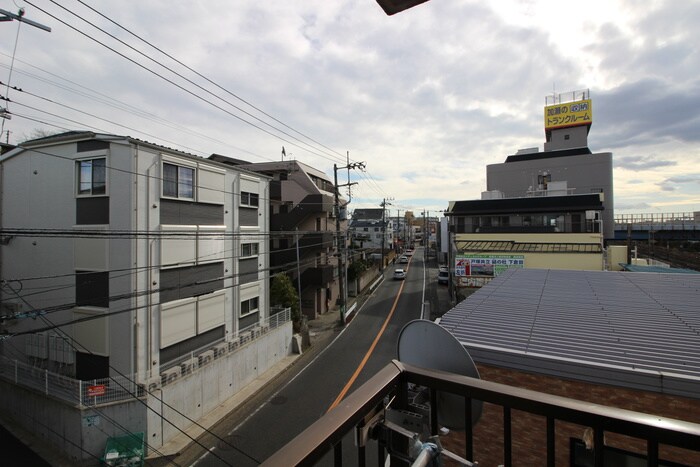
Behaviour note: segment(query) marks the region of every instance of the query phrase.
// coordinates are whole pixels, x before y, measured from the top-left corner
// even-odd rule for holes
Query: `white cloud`
[[[103,131],[129,135],[204,155],[216,152],[255,161],[277,159],[282,145],[295,157],[332,175],[333,162],[343,166],[347,150],[353,160],[366,162],[371,179],[362,178],[354,191],[355,208],[392,196],[405,209],[444,210],[450,200],[476,198],[485,188],[485,165],[502,161],[521,147],[543,146],[542,108],[546,94],[590,87],[594,106],[594,123],[588,139],[593,152],[614,152],[616,207],[689,208],[700,193],[697,183],[679,182],[678,176],[700,172],[699,132],[700,32],[694,23],[700,15],[700,2],[621,0],[558,1],[550,0],[502,0],[491,2],[434,0],[394,16],[386,17],[374,0],[231,2],[213,0],[204,4],[183,4],[161,1],[108,3],[95,8],[291,128],[283,125],[156,52],[100,16],[71,0],[61,4],[181,73],[218,98],[134,53],[50,2],[40,7],[190,91],[185,92],[28,5],[27,17],[53,27],[51,34],[24,25],[20,32],[12,84],[55,103],[10,90],[10,110],[17,115],[4,125],[14,143],[37,128],[56,129],[20,115],[73,130],[93,125]],[[0,81],[7,82],[18,23],[0,23]],[[71,93],[57,75],[72,80],[74,89],[92,89],[135,108],[122,111],[103,104],[104,97]],[[312,151],[294,138],[307,140],[294,129],[314,139]],[[76,123],[66,122],[45,112],[72,118]],[[65,108],[69,105],[109,122]],[[241,113],[233,104],[260,119]]]

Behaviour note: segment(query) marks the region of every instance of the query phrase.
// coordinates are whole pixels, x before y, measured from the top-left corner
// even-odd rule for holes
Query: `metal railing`
[[[59,374],[13,359],[0,356],[0,378],[20,386],[28,388],[70,404],[88,406],[119,402],[146,395],[146,390],[143,384],[138,382],[136,375],[127,375],[89,380],[79,380]],[[259,322],[238,331],[231,341],[236,343],[231,350],[249,343],[259,338],[269,331],[283,325],[291,320],[291,310],[286,308]],[[198,359],[193,371],[224,355],[214,352],[211,360],[202,361]],[[213,348],[222,342],[215,342],[197,351],[197,355]]]
[[[700,212],[672,212],[668,213],[647,213],[621,214],[615,215],[614,220],[615,224],[653,224],[676,223],[700,223]]]
[[[459,453],[466,460],[474,460],[473,428],[472,423],[472,400],[494,404],[503,408],[502,431],[503,450],[501,463],[507,467],[513,465],[513,422],[511,417],[512,411],[525,412],[546,418],[546,462],[543,458],[539,464],[553,467],[556,463],[555,448],[562,446],[556,442],[556,428],[558,423],[565,422],[592,428],[593,446],[605,446],[604,449],[592,449],[594,466],[603,466],[607,449],[604,437],[610,432],[639,439],[646,443],[647,466],[659,466],[659,445],[684,448],[694,452],[700,459],[700,424],[682,421],[620,409],[457,375],[424,369],[395,361],[385,367],[346,399],[265,461],[263,466],[313,465],[332,449],[334,454],[335,465],[342,465],[342,438],[352,430],[356,430],[356,439],[363,440],[363,434],[377,433],[377,425],[393,425],[382,417],[385,402],[390,395],[399,400],[407,400],[405,396],[409,383],[429,388],[431,406],[429,424],[431,434],[438,435],[437,407],[438,391],[464,396],[465,453]],[[407,465],[408,456],[391,452],[381,436],[377,440],[377,458],[381,464],[386,452],[392,456],[392,465]],[[357,447],[358,465],[365,465],[366,443],[360,442]]]

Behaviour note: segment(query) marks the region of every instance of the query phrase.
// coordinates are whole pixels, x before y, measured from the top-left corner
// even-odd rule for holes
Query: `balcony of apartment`
[[[301,278],[302,284],[307,284],[326,285],[333,281],[335,274],[335,266],[331,264],[321,264],[314,267],[310,267],[303,272]]]
[[[288,212],[281,212],[272,216],[271,221],[271,231],[292,231],[308,218],[322,214],[332,213],[334,208],[334,200],[332,196],[321,194],[311,194],[303,198],[301,202],[295,206]]]
[[[325,230],[320,232],[308,232],[299,235],[298,244],[294,243],[295,237],[290,232],[290,241],[287,246],[277,249],[271,251],[271,261],[273,265],[279,265],[296,263],[298,258],[302,264],[306,262],[303,260],[311,256],[315,257],[318,252],[334,248],[333,233]]]
[[[440,456],[451,465],[545,465],[591,466],[636,465],[700,465],[700,424],[683,421],[591,403],[444,372],[425,369],[393,360],[342,402],[265,461],[263,466],[314,465],[367,465],[386,465],[386,458],[391,457],[391,465],[426,466]],[[441,404],[450,403],[451,417],[459,421],[464,430],[447,432],[438,419]],[[355,440],[354,447],[344,453],[342,439],[352,435]]]

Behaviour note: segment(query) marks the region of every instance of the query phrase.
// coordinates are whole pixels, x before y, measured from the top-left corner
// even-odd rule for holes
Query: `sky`
[[[700,211],[700,1],[680,0],[489,0],[434,0],[389,17],[374,0],[238,0],[180,1],[0,0],[0,9],[15,12],[24,7],[25,18],[51,27],[51,33],[18,21],[0,22],[0,94],[10,100],[0,103],[13,117],[3,121],[2,141],[16,144],[34,137],[66,131],[85,130],[130,136],[204,157],[216,153],[256,163],[280,159],[296,159],[327,173],[332,181],[336,164],[340,184],[352,183],[350,209],[378,207],[385,199],[392,214],[409,210],[439,215],[452,200],[478,199],[486,187],[486,165],[503,162],[520,148],[544,147],[543,106],[548,95],[588,89],[593,103],[593,124],[587,141],[592,152],[613,152],[615,214]]]

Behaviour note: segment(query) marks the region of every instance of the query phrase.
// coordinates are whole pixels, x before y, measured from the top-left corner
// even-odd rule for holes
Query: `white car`
[[[408,257],[404,255],[399,258],[399,263],[403,264],[407,264],[409,261]]]
[[[402,269],[398,268],[400,269],[395,269],[394,274],[394,279],[401,280],[405,279],[406,275],[406,273],[404,269]]]

